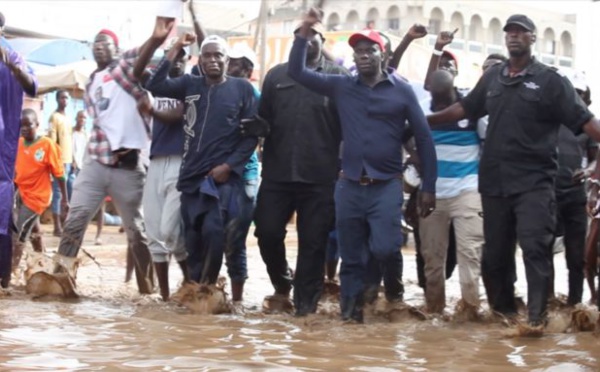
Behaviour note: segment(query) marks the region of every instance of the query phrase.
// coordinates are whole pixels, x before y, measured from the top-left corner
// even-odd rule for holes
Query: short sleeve
[[[552,101],[548,104],[553,110],[554,117],[558,118],[560,122],[576,134],[582,133],[583,129],[583,125],[593,118],[593,114],[588,109],[583,101],[576,92],[574,88],[567,78],[562,77],[556,72],[552,71],[553,76],[550,83],[550,91],[555,93]]]

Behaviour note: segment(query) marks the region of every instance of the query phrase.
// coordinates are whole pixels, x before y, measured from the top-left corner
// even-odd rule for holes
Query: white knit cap
[[[229,47],[225,39],[217,35],[210,35],[205,38],[202,43],[200,49],[201,52],[205,45],[212,44],[217,44],[221,46],[225,53],[225,55],[229,55]]]

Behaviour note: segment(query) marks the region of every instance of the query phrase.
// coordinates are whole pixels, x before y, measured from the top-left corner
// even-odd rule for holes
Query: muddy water
[[[108,371],[265,370],[444,371],[599,371],[600,340],[590,333],[548,334],[539,339],[505,338],[503,325],[475,323],[458,324],[437,319],[421,321],[410,318],[397,323],[391,323],[382,317],[371,315],[366,318],[366,325],[346,325],[337,320],[336,303],[325,303],[318,314],[300,320],[287,315],[263,315],[260,311],[263,297],[272,291],[253,237],[249,238],[249,258],[250,278],[247,283],[245,315],[204,316],[191,314],[174,304],[162,304],[156,296],[138,296],[134,283],[124,284],[125,237],[108,227],[102,248],[91,245],[93,236],[88,234],[84,247],[97,258],[100,268],[88,260],[78,272],[78,285],[82,297],[79,301],[32,300],[19,285],[11,290],[11,295],[0,299],[0,370],[12,371],[25,370],[104,370]],[[405,253],[406,302],[420,306],[423,302],[422,292],[416,284],[414,252],[408,249]],[[447,283],[450,302],[454,304],[459,294],[456,275]],[[557,278],[566,278],[564,258],[556,256]],[[171,269],[172,288],[178,284],[181,276],[174,264]],[[566,279],[557,281],[557,291],[565,293]],[[48,248],[56,247],[56,240],[45,235]],[[524,281],[519,280],[519,291],[525,294]],[[289,244],[295,247],[295,237],[290,233]],[[525,278],[520,264],[519,278]],[[294,252],[290,249],[290,259],[294,259]]]

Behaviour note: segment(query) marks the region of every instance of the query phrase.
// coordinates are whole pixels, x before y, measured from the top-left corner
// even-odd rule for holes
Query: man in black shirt
[[[508,62],[490,67],[473,90],[462,101],[428,117],[430,125],[467,117],[477,119],[489,113],[489,126],[480,164],[479,177],[479,190],[482,195],[485,243],[482,259],[482,276],[491,308],[494,312],[513,317],[517,312],[514,293],[514,256],[517,240],[522,248],[528,285],[528,320],[534,334],[541,334],[545,323],[551,265],[551,242],[554,236],[556,203],[553,186],[557,170],[556,153],[558,130],[561,123],[576,133],[584,131],[596,140],[600,140],[600,125],[577,95],[571,84],[553,69],[537,61],[532,55],[532,45],[536,39],[534,22],[524,15],[512,15],[504,27],[506,44],[510,57]]]
[[[322,290],[324,277],[325,254],[329,231],[333,228],[334,216],[333,191],[339,168],[338,164],[341,136],[338,118],[333,104],[329,98],[311,91],[287,76],[288,64],[284,63],[270,69],[265,78],[258,112],[270,125],[270,134],[264,141],[262,180],[258,194],[255,215],[256,228],[255,232],[262,257],[275,290],[274,298],[287,299],[292,288],[292,276],[286,260],[285,244],[286,226],[293,214],[297,211],[298,255],[294,279],[294,303],[296,314],[300,316],[315,312]],[[329,74],[349,74],[345,69],[325,60],[322,56],[322,45],[324,40],[320,25],[316,25],[312,30],[306,64],[317,71]]]
[[[558,135],[558,171],[556,179],[557,225],[556,236],[562,236],[565,249],[565,253],[569,275],[569,288],[567,304],[573,306],[582,301],[584,277],[584,248],[587,229],[586,194],[584,181],[591,175],[594,166],[593,162],[597,155],[598,150],[597,143],[584,133],[576,136],[566,126],[561,126]],[[580,73],[572,72],[568,76],[580,98],[589,106],[589,97],[585,94],[588,88]],[[552,270],[549,292],[551,299],[554,295],[554,270]]]

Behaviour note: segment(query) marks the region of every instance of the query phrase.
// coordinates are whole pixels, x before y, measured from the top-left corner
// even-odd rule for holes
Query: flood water
[[[31,299],[20,285],[12,289],[10,296],[0,298],[0,371],[56,371],[60,370],[107,371],[307,370],[398,371],[599,371],[600,339],[590,333],[547,333],[541,339],[506,338],[504,326],[496,323],[458,323],[435,319],[421,321],[413,318],[393,323],[380,316],[368,315],[364,325],[344,324],[338,320],[335,304],[326,303],[318,314],[299,319],[288,315],[266,315],[261,312],[263,298],[273,292],[254,238],[250,234],[248,252],[250,278],[247,282],[245,295],[246,315],[195,315],[173,303],[163,304],[156,295],[143,297],[137,294],[135,283],[123,284],[126,238],[115,229],[107,226],[102,247],[92,246],[95,227],[91,227],[83,247],[96,257],[101,267],[88,260],[78,271],[78,290],[82,297],[76,301]],[[405,302],[417,306],[423,305],[422,290],[417,286],[414,252],[407,248],[404,252]],[[557,293],[565,293],[567,288],[564,254],[555,257]],[[446,283],[451,312],[459,294],[457,273]],[[295,235],[292,227],[288,233],[289,259],[295,261]],[[50,226],[45,226],[45,240],[48,251],[55,251],[58,239],[49,237]],[[172,292],[182,278],[174,263],[171,267]],[[524,270],[519,260],[519,293],[525,294]],[[584,299],[589,300],[587,288]]]

